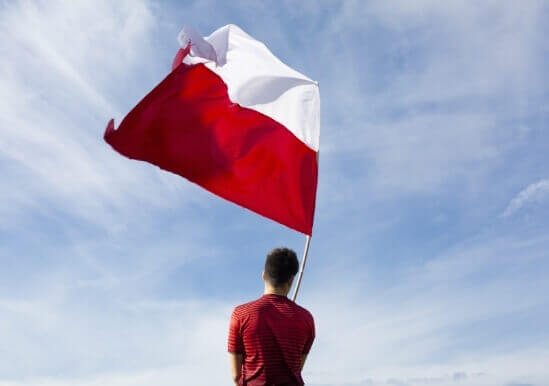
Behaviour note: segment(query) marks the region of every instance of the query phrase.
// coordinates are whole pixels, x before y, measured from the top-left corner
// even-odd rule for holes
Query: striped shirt
[[[243,386],[286,385],[291,386],[304,384],[301,375],[301,360],[302,354],[308,354],[315,336],[315,331],[313,317],[309,312],[292,301],[285,296],[268,294],[252,302],[236,307],[232,313],[229,331],[228,344],[228,351],[232,353],[239,353],[244,355],[241,377],[238,384]]]

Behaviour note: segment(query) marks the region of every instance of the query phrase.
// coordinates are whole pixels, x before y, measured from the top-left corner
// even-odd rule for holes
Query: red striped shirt
[[[269,294],[263,296],[257,300],[236,307],[231,316],[228,341],[228,351],[232,353],[240,353],[244,355],[241,378],[238,384],[243,386],[286,385],[304,385],[301,375],[301,356],[309,352],[315,336],[315,331],[313,317],[309,312],[292,301],[285,296]]]

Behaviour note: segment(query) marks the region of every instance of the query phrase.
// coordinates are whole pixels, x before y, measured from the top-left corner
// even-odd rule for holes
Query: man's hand
[[[239,380],[241,376],[242,365],[243,359],[243,354],[233,353],[229,353],[230,355],[230,362],[232,377],[232,379],[235,385],[238,385]]]

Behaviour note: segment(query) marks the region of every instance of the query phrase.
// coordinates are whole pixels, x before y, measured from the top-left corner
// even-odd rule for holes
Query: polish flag
[[[318,83],[282,63],[265,45],[234,25],[226,25],[205,38],[190,27],[185,27],[178,37],[181,47],[175,58],[172,72],[133,108],[115,131],[113,119],[108,125],[103,138],[117,151],[128,158],[146,161],[184,177],[219,196],[307,235],[312,233],[318,173],[319,129],[319,94]]]

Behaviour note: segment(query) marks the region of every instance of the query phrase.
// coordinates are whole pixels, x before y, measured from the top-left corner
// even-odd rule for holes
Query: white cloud
[[[524,207],[529,204],[538,202],[546,200],[549,196],[549,179],[544,179],[528,186],[520,192],[509,203],[502,215],[504,217],[510,216]]]
[[[501,385],[514,379],[543,384],[549,377],[549,373],[542,363],[548,359],[547,338],[540,336],[542,322],[533,323],[538,329],[522,326],[523,314],[543,321],[548,316],[541,312],[548,304],[543,294],[549,290],[547,274],[542,267],[549,239],[507,235],[501,239],[489,237],[482,240],[472,240],[422,264],[417,264],[383,278],[383,284],[377,286],[367,285],[373,274],[368,275],[357,268],[353,273],[347,272],[344,280],[325,281],[322,292],[306,293],[307,304],[313,312],[317,324],[318,336],[306,372],[312,385],[353,385],[367,379],[374,385],[388,384],[391,378],[407,385],[440,384],[452,384],[455,373],[464,372],[470,376],[459,381],[466,385]],[[526,284],[523,277],[529,267],[540,267],[540,275],[530,275]],[[361,278],[365,284],[357,283]],[[484,374],[480,378],[473,374]],[[505,331],[513,331],[508,336]]]
[[[457,183],[463,188],[460,197],[478,189],[509,155],[509,151],[519,144],[510,120],[520,121],[537,112],[537,104],[525,101],[541,101],[545,74],[543,54],[539,49],[543,38],[543,2],[535,1],[527,4],[508,2],[470,3],[402,0],[395,3],[349,1],[336,11],[324,31],[321,50],[337,64],[320,76],[323,107],[330,106],[330,112],[324,115],[321,143],[321,159],[337,163],[339,159],[351,160],[362,173],[351,177],[346,184],[358,181],[370,187],[367,193],[433,193]],[[345,174],[343,168],[324,169],[324,178],[337,178],[326,173]],[[342,186],[329,180],[328,186]]]
[[[149,74],[156,64],[142,60],[143,54],[151,50],[151,35],[156,27],[154,14],[146,1],[122,1],[115,4],[107,1],[72,2],[68,1],[35,2],[22,1],[5,5],[0,16],[0,32],[3,36],[0,51],[4,59],[0,68],[1,91],[0,124],[0,157],[5,178],[0,183],[0,227],[15,228],[29,216],[35,214],[48,215],[48,211],[57,210],[112,229],[119,227],[121,218],[129,218],[138,206],[161,208],[181,202],[183,191],[193,191],[192,200],[200,201],[204,196],[183,180],[150,166],[127,160],[114,152],[101,138],[109,117],[122,118],[121,110],[107,94],[118,95],[121,88],[126,91],[125,108],[142,95],[133,95],[136,68],[148,68]]]
[[[156,378],[153,383],[165,385],[180,384],[184,378],[186,384],[223,384],[229,374],[226,347],[227,321],[231,310],[227,305],[203,300],[192,300],[181,302],[156,302],[102,303],[103,310],[90,305],[69,304],[59,299],[42,298],[34,301],[0,301],[0,310],[4,316],[1,322],[3,347],[10,351],[0,350],[2,361],[0,368],[0,385],[146,385]],[[217,371],[207,371],[213,367]]]
[[[449,385],[456,381],[456,373],[462,385],[499,385],[513,381],[543,383],[549,376],[545,363],[549,358],[548,343],[541,333],[521,325],[521,315],[530,315],[547,308],[548,277],[542,270],[525,283],[522,274],[528,266],[540,265],[549,242],[547,237],[525,237],[516,236],[472,240],[441,255],[382,277],[375,286],[360,282],[364,277],[363,267],[347,273],[344,281],[325,275],[323,282],[316,283],[308,274],[299,300],[314,313],[318,334],[304,373],[309,385],[387,385],[396,382],[406,385]],[[44,278],[33,283],[37,288],[34,294],[0,299],[0,336],[5,349],[0,351],[0,386],[53,385],[144,385],[156,378],[166,385],[176,384],[184,377],[189,384],[218,385],[228,382],[226,343],[227,324],[232,307],[246,299],[229,298],[222,301],[204,297],[198,298],[180,293],[177,300],[150,298],[146,283],[162,283],[173,271],[175,265],[184,263],[169,259],[170,252],[152,249],[144,256],[136,256],[131,266],[100,259],[101,269],[73,264],[56,272],[42,272]],[[93,271],[113,280],[91,286],[81,280],[93,276]],[[198,248],[209,250],[195,235],[189,235]],[[191,240],[167,246],[176,250],[179,245],[192,246]],[[97,250],[83,243],[81,247],[93,256]],[[83,253],[70,253],[78,260]],[[311,263],[320,260],[322,256],[315,256]],[[503,334],[510,327],[514,334]],[[541,322],[546,316],[538,314]]]
[[[391,233],[400,221],[389,216],[379,223],[367,220],[368,210],[358,223],[329,223],[333,213],[364,210],[372,192],[387,205],[394,205],[389,193],[434,193],[447,184],[466,194],[468,186],[491,185],[481,177],[506,161],[506,151],[516,145],[506,120],[522,120],[530,111],[526,100],[535,100],[545,80],[540,58],[541,2],[462,4],[457,2],[403,1],[389,5],[381,1],[367,3],[350,1],[332,12],[315,34],[295,37],[307,44],[288,47],[321,81],[325,119],[321,139],[321,183],[325,188],[316,218],[324,221],[324,231],[336,235],[330,250],[340,255],[341,273],[325,265],[324,286],[314,287],[308,271],[300,297],[316,316],[318,336],[304,373],[308,383],[320,385],[499,385],[513,383],[547,383],[548,342],[542,332],[522,326],[517,317],[547,308],[548,276],[541,265],[547,249],[547,237],[499,235],[455,246],[439,257],[425,256],[412,264],[404,258],[369,285],[372,273],[359,260],[373,248],[364,242],[375,232]],[[220,241],[227,219],[214,229],[194,220],[166,226],[156,209],[181,209],[192,195],[203,206],[205,194],[181,179],[118,156],[101,139],[103,126],[113,113],[118,119],[135,101],[119,99],[125,92],[136,100],[163,74],[149,57],[159,18],[146,1],[24,2],[5,5],[0,16],[2,62],[0,66],[0,160],[4,179],[0,183],[0,227],[18,229],[23,239],[32,239],[25,222],[57,210],[112,230],[130,223],[133,231],[97,236],[71,231],[72,224],[54,230],[70,236],[54,245],[33,246],[42,265],[35,268],[33,258],[16,260],[19,251],[0,244],[2,263],[17,260],[26,278],[0,295],[0,386],[226,384],[229,380],[225,349],[228,314],[237,299],[213,300],[176,291],[177,301],[154,298],[151,289],[164,283],[194,255],[219,260],[225,247],[245,244],[240,240]],[[271,18],[266,26],[254,12],[270,13],[272,8],[254,4],[253,12],[238,12],[251,28],[285,40],[282,19]],[[507,216],[548,193],[544,180],[525,189],[507,206]],[[285,11],[300,18],[323,13],[315,0],[304,14],[291,2]],[[196,2],[197,13],[181,12],[182,17],[210,12],[215,3]],[[509,322],[514,332],[490,338],[490,333]],[[223,22],[230,17],[221,11],[209,16]],[[151,83],[136,81],[135,74],[151,79]],[[1,279],[11,280],[11,271],[4,271]],[[174,17],[161,22],[181,24]],[[520,135],[526,142],[530,134],[524,131]],[[401,235],[394,230],[395,244]],[[455,225],[451,215],[446,222]]]

